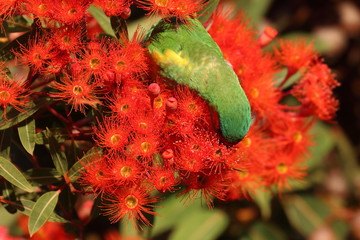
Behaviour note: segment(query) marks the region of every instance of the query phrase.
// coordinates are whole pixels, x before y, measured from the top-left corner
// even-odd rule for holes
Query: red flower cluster
[[[276,189],[280,191],[291,187],[289,180],[301,180],[305,175],[306,166],[304,162],[311,139],[308,132],[316,117],[325,120],[332,120],[338,104],[332,94],[332,89],[338,85],[327,66],[319,58],[310,45],[300,42],[283,41],[272,53],[265,53],[262,48],[276,36],[275,30],[268,27],[260,37],[240,17],[230,20],[219,11],[212,17],[209,33],[223,51],[225,58],[233,68],[250,102],[253,116],[253,124],[247,136],[235,146],[225,145],[220,139],[216,113],[197,93],[185,86],[169,85],[158,73],[158,69],[152,63],[138,33],[132,40],[101,40],[89,37],[85,30],[75,24],[85,21],[86,11],[91,3],[103,8],[107,15],[127,15],[129,6],[134,2],[151,13],[160,14],[164,17],[175,17],[186,23],[186,17],[195,15],[203,6],[203,1],[149,1],[115,1],[65,0],[61,1],[39,0],[14,0],[11,8],[1,8],[0,15],[8,17],[18,11],[40,21],[49,31],[40,30],[35,37],[15,52],[19,63],[27,65],[31,70],[29,75],[37,77],[36,87],[48,85],[51,89],[46,95],[66,103],[74,110],[87,114],[86,107],[105,110],[93,129],[95,145],[104,149],[101,154],[94,155],[89,162],[84,163],[84,171],[81,182],[104,199],[103,209],[113,222],[126,218],[150,224],[144,213],[154,214],[153,207],[160,198],[154,191],[161,193],[178,191],[180,195],[185,195],[191,199],[201,195],[211,208],[214,198],[228,200],[249,197],[257,190]],[[11,81],[5,72],[0,70],[0,103],[5,110],[10,105],[20,110],[27,92],[19,83]],[[281,88],[296,71],[303,75],[293,87]],[[277,81],[275,75],[283,66],[288,70],[284,79]],[[284,98],[294,97],[300,103],[296,106],[284,105]],[[27,84],[33,90],[34,86],[32,82]]]

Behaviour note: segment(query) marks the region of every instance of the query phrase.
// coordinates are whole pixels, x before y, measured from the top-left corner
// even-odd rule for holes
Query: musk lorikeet
[[[200,22],[194,19],[189,19],[186,24],[167,20],[162,20],[155,24],[149,32],[146,40],[149,51],[153,60],[160,68],[160,75],[166,78],[174,81],[178,84],[185,85],[194,90],[216,110],[219,116],[221,133],[227,142],[234,144],[240,141],[248,131],[251,123],[251,114],[250,105],[235,73],[231,67],[226,61],[220,49]]]

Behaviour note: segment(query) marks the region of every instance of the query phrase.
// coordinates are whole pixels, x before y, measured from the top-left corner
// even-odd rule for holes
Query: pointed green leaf
[[[88,10],[91,14],[97,21],[101,27],[104,31],[106,33],[114,37],[115,37],[115,35],[110,23],[110,18],[106,16],[103,10],[91,5],[88,9]]]
[[[97,147],[93,147],[95,148],[90,149],[85,155],[72,166],[68,172],[68,177],[71,182],[75,182],[81,175],[81,173],[84,169],[84,164],[88,163],[94,156],[101,156],[102,152],[100,148]]]
[[[211,16],[213,12],[216,8],[220,0],[209,0],[206,4],[204,8],[198,13],[199,17],[197,18],[200,22],[205,23]]]
[[[61,191],[51,191],[42,195],[36,202],[33,207],[29,218],[28,227],[30,235],[31,236],[42,226],[44,225],[49,218],[53,212],[56,206],[60,192]]]
[[[250,238],[250,239],[269,240],[285,240],[287,239],[285,235],[280,229],[270,223],[258,221],[256,223],[252,225],[248,234]]]
[[[308,159],[307,164],[308,165],[310,170],[311,170],[317,167],[321,167],[322,169],[322,164],[323,162],[326,158],[327,154],[334,148],[337,141],[337,139],[332,133],[329,126],[324,123],[320,121],[317,121],[310,131],[310,132],[313,137],[313,142],[317,144],[315,145],[310,147],[310,155],[309,153],[310,158]]]
[[[255,202],[256,202],[260,209],[262,217],[265,219],[269,219],[271,215],[271,204],[272,196],[270,192],[269,191],[261,190],[257,190],[252,196]]]
[[[60,145],[52,133],[48,128],[47,130],[47,134],[49,142],[49,150],[54,164],[57,171],[63,175],[67,172],[68,168],[68,164],[64,151],[62,151]]]
[[[7,119],[3,118],[0,118],[0,130],[3,130],[11,127],[17,124],[18,124],[31,116],[35,113],[47,103],[47,102],[48,101],[44,100],[37,103],[31,102],[28,104],[28,108],[23,112],[20,112],[15,109],[16,108],[8,107],[6,110]],[[3,115],[3,110],[0,110],[0,115]]]
[[[35,120],[33,119],[28,118],[22,122],[21,123],[18,127],[18,131],[20,140],[25,149],[29,154],[33,155],[34,147],[35,149]]]
[[[33,187],[31,185],[26,179],[22,173],[18,170],[16,166],[15,166],[8,160],[0,156],[0,175],[2,176],[11,183],[16,186],[28,192],[32,192],[33,191]]]
[[[10,158],[10,148],[12,136],[12,128],[11,128],[4,130],[0,130],[0,156],[1,156],[5,158]]]
[[[294,74],[282,85],[281,89],[285,89],[295,84],[303,75],[304,74],[300,71],[299,71]],[[279,86],[285,78],[287,74],[287,69],[283,69],[283,70],[274,75],[275,79],[275,86]]]
[[[217,239],[226,228],[229,222],[227,215],[222,211],[217,209],[209,210],[202,209],[198,209],[189,213],[185,218],[180,221],[171,234],[169,238],[171,240],[200,240],[213,240]]]
[[[285,212],[292,226],[305,236],[309,236],[312,232],[325,224],[327,219],[333,214],[334,209],[328,205],[325,201],[317,197],[311,195],[307,195],[293,195],[287,196],[282,199],[281,200],[283,204]],[[344,231],[346,234],[346,224],[341,219],[336,221],[332,221],[331,227],[340,239],[344,239]]]
[[[154,226],[151,233],[152,237],[156,236],[164,232],[169,230],[175,226],[175,224],[182,220],[184,218],[186,218],[189,213],[196,210],[196,209],[201,208],[201,204],[200,199],[189,205],[186,205],[177,198],[174,194],[161,203],[162,207],[155,210],[159,215],[155,217]]]
[[[38,185],[46,184],[50,184],[58,182],[62,180],[63,179],[62,176],[56,169],[52,168],[32,168],[34,169],[30,169],[23,173],[27,180],[34,184],[40,184]]]
[[[4,29],[6,33],[21,32],[25,32],[30,30],[31,28],[28,24],[28,22],[25,18],[20,15],[16,15],[11,18],[11,21],[7,20],[4,21],[3,24]]]
[[[52,134],[57,141],[58,143],[63,142],[68,139],[69,139],[68,135],[69,135],[67,131],[65,129],[61,128],[50,128],[50,130]],[[48,134],[48,130],[46,130],[36,133],[35,138],[35,143],[40,145],[49,144]]]
[[[256,25],[260,20],[264,19],[264,17],[270,6],[272,2],[272,0],[236,0],[237,6],[238,4],[238,8],[242,9],[243,11],[251,22]]]
[[[20,211],[24,214],[28,216],[30,216],[32,211],[35,204],[35,202],[27,199],[20,199],[21,205],[22,206],[18,206],[19,211]],[[68,221],[54,212],[53,212],[50,216],[48,220],[46,221],[52,222],[67,223]]]

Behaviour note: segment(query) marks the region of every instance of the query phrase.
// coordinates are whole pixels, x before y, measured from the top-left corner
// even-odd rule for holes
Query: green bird
[[[148,49],[154,62],[160,67],[160,75],[177,83],[182,85],[186,85],[190,88],[197,91],[201,97],[207,101],[217,112],[219,116],[221,132],[226,141],[232,144],[236,144],[245,136],[249,129],[251,122],[251,112],[249,102],[244,92],[234,71],[225,60],[223,55],[220,49],[200,22],[195,19],[189,19],[187,24],[166,20],[161,20],[150,29],[146,39]]]

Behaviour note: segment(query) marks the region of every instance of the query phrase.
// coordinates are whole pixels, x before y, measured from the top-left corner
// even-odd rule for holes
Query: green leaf
[[[6,109],[11,109],[5,114],[7,115],[7,119],[3,118],[0,119],[0,130],[3,130],[11,127],[21,122],[30,117],[35,113],[47,103],[47,101],[41,101],[37,103],[31,102],[28,104],[28,108],[23,112],[18,112],[15,108],[9,107]],[[0,111],[0,115],[3,115],[3,111]]]
[[[35,204],[35,202],[27,199],[20,199],[21,205],[22,206],[18,206],[19,211],[20,211],[24,214],[28,216],[30,216]],[[68,221],[54,212],[50,215],[50,216],[47,221],[52,222],[67,223]]]
[[[222,211],[217,209],[209,210],[197,209],[191,212],[184,218],[178,224],[170,235],[169,240],[200,240],[213,240],[217,239],[226,228],[229,222],[228,216]]]
[[[320,121],[317,121],[310,131],[310,133],[313,137],[313,142],[317,144],[309,148],[310,152],[309,156],[312,156],[308,159],[307,164],[310,170],[312,170],[317,167],[321,167],[322,163],[325,159],[325,158],[335,146],[336,142],[337,142],[335,137],[331,130],[330,126]]]
[[[63,142],[68,139],[69,139],[68,134],[68,133],[65,129],[61,128],[50,128],[51,133],[58,143]],[[40,145],[49,144],[49,139],[47,135],[48,134],[48,130],[44,130],[35,134],[35,143]]]
[[[257,25],[264,17],[270,6],[272,2],[272,0],[236,0],[238,10],[239,9],[241,8],[246,15],[248,20],[249,20],[255,25]]]
[[[78,180],[78,179],[81,175],[81,173],[84,169],[84,164],[88,163],[94,156],[101,156],[102,152],[101,148],[95,147],[91,149],[85,154],[85,155],[72,166],[68,172],[68,177],[71,182],[74,182]]]
[[[30,235],[31,236],[40,228],[44,225],[49,218],[53,212],[56,206],[60,192],[61,191],[49,191],[51,192],[47,192],[40,197],[36,202],[33,207],[29,218],[28,227]]]
[[[33,188],[20,171],[8,160],[0,156],[0,175],[2,176],[11,183],[16,186],[28,192],[32,192]]]
[[[290,195],[292,196],[287,196],[282,199],[282,204],[283,202],[285,212],[291,224],[295,228],[301,233],[307,236],[313,231],[317,228],[323,225],[325,221],[325,218],[329,215],[329,211],[326,207],[324,203],[318,199],[312,196],[308,195]]]
[[[10,147],[11,143],[10,139],[12,139],[12,128],[11,128],[4,130],[0,130],[0,156],[4,157],[9,159],[10,157]]]
[[[284,197],[281,200],[283,204],[285,212],[292,226],[305,236],[309,236],[313,231],[325,225],[328,222],[326,221],[333,213],[334,209],[326,204],[326,202],[319,198],[311,195],[290,195]],[[336,220],[331,222],[331,227],[340,239],[344,239],[344,232],[346,232],[346,223],[340,220]]]
[[[284,233],[278,228],[272,224],[270,223],[258,221],[256,223],[252,225],[248,234],[249,235],[249,239],[266,240],[285,240],[287,239]]]
[[[6,20],[3,22],[3,26],[6,33],[21,32],[25,32],[31,30],[31,28],[32,27],[28,26],[27,27],[28,21],[24,19],[21,15],[15,15],[11,18],[11,22],[10,20]]]
[[[260,209],[262,217],[265,219],[269,219],[271,215],[271,204],[272,196],[270,192],[269,191],[261,190],[257,190],[253,195],[252,193],[253,200],[256,202]]]
[[[91,14],[97,21],[101,27],[104,31],[106,33],[114,37],[116,37],[115,36],[114,32],[110,23],[110,18],[106,16],[103,10],[91,5],[88,9],[88,10]]]
[[[297,72],[291,76],[281,88],[281,89],[285,89],[291,86],[295,83],[303,76],[301,72],[299,71]],[[287,69],[283,69],[283,70],[276,74],[275,77],[275,86],[279,86],[285,78],[287,74]]]
[[[24,171],[24,175],[28,181],[32,182],[34,184],[40,184],[38,185],[46,184],[50,184],[58,182],[62,180],[63,179],[62,176],[56,169],[52,168],[32,168],[34,169],[30,169],[25,172]]]
[[[333,129],[333,135],[335,140],[336,138],[336,146],[338,150],[338,155],[337,159],[339,166],[343,169],[346,180],[350,183],[353,189],[358,189],[357,186],[360,181],[360,169],[358,163],[357,153],[355,149],[345,134],[339,127]],[[355,191],[359,192],[359,190]]]
[[[152,230],[151,235],[153,237],[158,235],[174,227],[174,225],[183,219],[187,217],[187,215],[199,208],[201,208],[201,204],[200,199],[189,205],[185,205],[179,198],[176,198],[175,193],[168,198],[162,202],[162,207],[156,209],[156,212],[159,213],[159,216],[155,216],[154,226]]]
[[[19,137],[22,144],[27,152],[32,155],[35,147],[35,120],[33,119],[28,118],[19,124],[18,129]]]
[[[47,129],[47,133],[49,144],[49,148],[50,154],[52,158],[54,164],[57,171],[63,175],[67,172],[68,168],[68,164],[64,151],[62,151],[60,145],[52,133],[49,129]]]
[[[211,16],[213,12],[216,8],[220,0],[209,0],[206,4],[206,6],[198,13],[199,17],[197,18],[200,22],[205,23]]]

